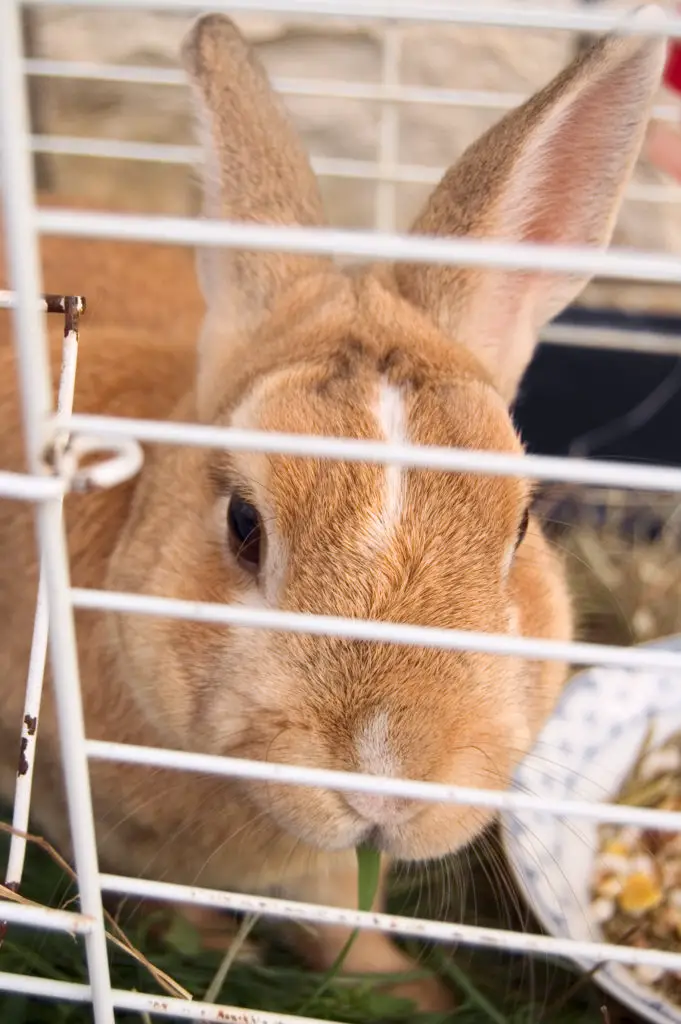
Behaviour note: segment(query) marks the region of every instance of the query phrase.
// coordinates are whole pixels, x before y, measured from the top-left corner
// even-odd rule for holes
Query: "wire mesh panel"
[[[301,226],[224,219],[118,214],[37,206],[33,185],[32,153],[64,153],[145,161],[194,163],[195,147],[31,134],[27,101],[29,76],[180,86],[185,78],[179,70],[27,58],[22,49],[21,3],[7,0],[0,7],[0,124],[2,144],[2,188],[9,287],[0,293],[0,315],[13,317],[25,454],[25,472],[0,468],[0,497],[35,502],[38,550],[37,599],[21,732],[9,861],[1,913],[5,928],[35,927],[84,937],[88,984],[0,970],[0,991],[91,1005],[96,1024],[111,1024],[117,1010],[188,1020],[274,1022],[303,1018],[188,1000],[181,991],[162,996],[113,988],[108,957],[105,894],[324,925],[600,964],[604,961],[681,972],[681,952],[400,915],[101,871],[90,777],[94,766],[114,764],[258,783],[360,795],[365,798],[518,813],[533,812],[577,822],[627,824],[662,834],[681,831],[681,811],[528,793],[469,784],[470,779],[434,783],[383,771],[352,772],[269,759],[201,753],[90,736],[86,730],[74,612],[111,612],[154,622],[160,619],[299,637],[335,638],[402,651],[407,648],[627,671],[630,687],[640,686],[639,673],[659,671],[681,679],[681,652],[663,647],[632,648],[520,634],[517,629],[454,628],[387,618],[284,610],[262,600],[183,599],[98,585],[72,586],[63,509],[65,496],[125,488],[168,445],[203,451],[274,455],[357,466],[534,481],[563,481],[641,491],[681,493],[681,470],[672,467],[521,455],[474,448],[411,443],[396,420],[384,440],[254,429],[248,423],[204,425],[184,417],[162,420],[73,411],[81,316],[86,339],[88,310],[81,296],[43,294],[38,239],[55,237],[154,242],[216,250],[360,258],[385,264],[435,265],[553,276],[601,275],[612,280],[681,284],[681,258],[674,254],[464,237],[433,237],[433,230],[411,235],[398,233],[399,183],[436,184],[442,170],[401,161],[399,107],[405,104],[457,105],[504,111],[525,98],[486,90],[449,90],[401,84],[399,67],[406,23],[489,25],[516,31],[533,28],[681,38],[681,20],[653,12],[647,18],[623,19],[622,12],[442,2],[432,3],[289,0],[211,5],[218,10],[378,21],[382,48],[380,81],[369,83],[288,79],[274,82],[285,95],[352,99],[380,104],[376,161],[317,160],[319,173],[375,182],[374,231],[319,228],[301,218]],[[79,908],[55,909],[15,899],[22,882],[48,644],[71,845],[78,888]],[[53,408],[46,319],[64,316],[63,352],[57,402]],[[628,192],[631,202],[676,203],[679,188],[638,185]],[[206,3],[146,1],[145,9],[204,9]],[[365,745],[370,755],[381,749],[380,719]],[[135,0],[111,2],[111,9],[138,8]],[[674,107],[656,109],[662,119],[675,120]],[[630,344],[619,335],[606,344]],[[140,290],[146,268],[139,266]],[[35,8],[57,6],[42,0]]]

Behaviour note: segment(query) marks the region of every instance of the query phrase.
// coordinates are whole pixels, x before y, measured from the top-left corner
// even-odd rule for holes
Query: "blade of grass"
[[[446,955],[440,949],[434,948],[431,952],[431,958],[440,973],[448,977],[486,1017],[490,1021],[494,1024],[508,1024],[508,1020],[477,988],[466,973],[462,970]]]
[[[370,847],[362,845],[356,848],[356,853],[358,869],[358,909],[364,911],[371,910],[377,893],[380,876],[380,852]],[[351,933],[336,959],[326,973],[320,985],[309,997],[299,1011],[299,1016],[305,1016],[311,1005],[325,993],[341,969],[349,952],[359,933],[360,929],[354,929]]]
[[[360,911],[371,911],[377,894],[380,876],[380,851],[367,846],[359,846],[356,851],[358,866],[358,907]]]
[[[73,976],[66,973],[57,966],[53,960],[44,958],[38,951],[28,945],[7,940],[3,944],[4,955],[10,954],[21,960],[27,965],[34,969],[45,978],[52,978],[62,981],[70,982],[74,980]]]
[[[220,965],[213,979],[204,996],[204,1003],[215,1003],[221,991],[230,968],[234,962],[248,935],[258,920],[258,915],[250,914],[244,918]]]

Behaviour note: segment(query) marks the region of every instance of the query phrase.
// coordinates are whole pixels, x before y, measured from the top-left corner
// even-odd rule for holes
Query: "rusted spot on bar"
[[[60,313],[68,316],[68,307],[73,307],[80,316],[86,312],[86,299],[82,296],[71,296],[52,294],[43,294],[42,298],[45,303],[47,313]]]
[[[85,312],[85,301],[82,297],[76,296],[66,296],[61,298],[64,305],[63,311],[65,319],[64,332],[65,337],[72,332],[78,332],[80,315]]]
[[[17,774],[20,776],[26,775],[29,769],[29,764],[26,756],[26,752],[28,745],[28,741],[27,737],[23,736],[20,743],[19,761],[17,770]]]

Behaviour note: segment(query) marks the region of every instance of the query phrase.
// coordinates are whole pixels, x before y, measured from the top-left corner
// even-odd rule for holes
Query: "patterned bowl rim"
[[[655,1024],[681,1024],[681,1005],[676,1005],[660,996],[652,989],[630,979],[628,984],[623,981],[624,964],[607,964],[592,975],[592,980],[622,1004]],[[556,915],[549,911],[522,870],[523,859],[514,835],[519,815],[510,811],[502,811],[499,816],[504,852],[519,891],[536,919],[547,934],[562,938],[569,937],[566,929],[562,931],[556,927]],[[554,712],[544,727],[531,751],[518,767],[511,784],[510,791],[518,789],[517,779],[540,743],[545,731],[562,715],[562,711],[584,683],[597,669],[593,666],[584,669],[571,676],[562,693]],[[638,645],[645,648],[681,649],[681,632]],[[593,964],[578,957],[573,957],[572,962],[586,971],[593,970]],[[634,760],[637,750],[632,748],[630,765]],[[551,822],[558,822],[558,818],[551,816]],[[612,792],[607,796],[614,797],[616,793]],[[681,692],[678,700],[681,707]]]

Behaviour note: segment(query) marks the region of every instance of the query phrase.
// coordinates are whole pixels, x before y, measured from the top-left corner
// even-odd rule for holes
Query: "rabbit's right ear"
[[[213,14],[200,17],[186,35],[182,47],[182,60],[193,87],[204,148],[204,211],[207,217],[262,224],[316,226],[325,223],[316,177],[280,100],[273,91],[261,63],[228,16]],[[328,266],[328,260],[300,255],[212,248],[199,253],[199,279],[210,310],[223,312],[236,327],[267,309],[280,291],[297,278]]]
[[[471,147],[444,177],[412,229],[419,234],[475,237],[501,241],[604,247],[609,243],[621,200],[641,148],[652,102],[660,83],[665,57],[665,41],[659,37],[604,37],[522,106],[510,112]],[[536,271],[514,271],[403,264],[395,268],[398,287],[406,298],[429,313],[446,334],[472,349],[489,369],[501,394],[510,402],[533,353],[540,328],[570,302],[587,283],[588,275],[571,277]],[[643,19],[663,12],[648,6],[634,16]]]

